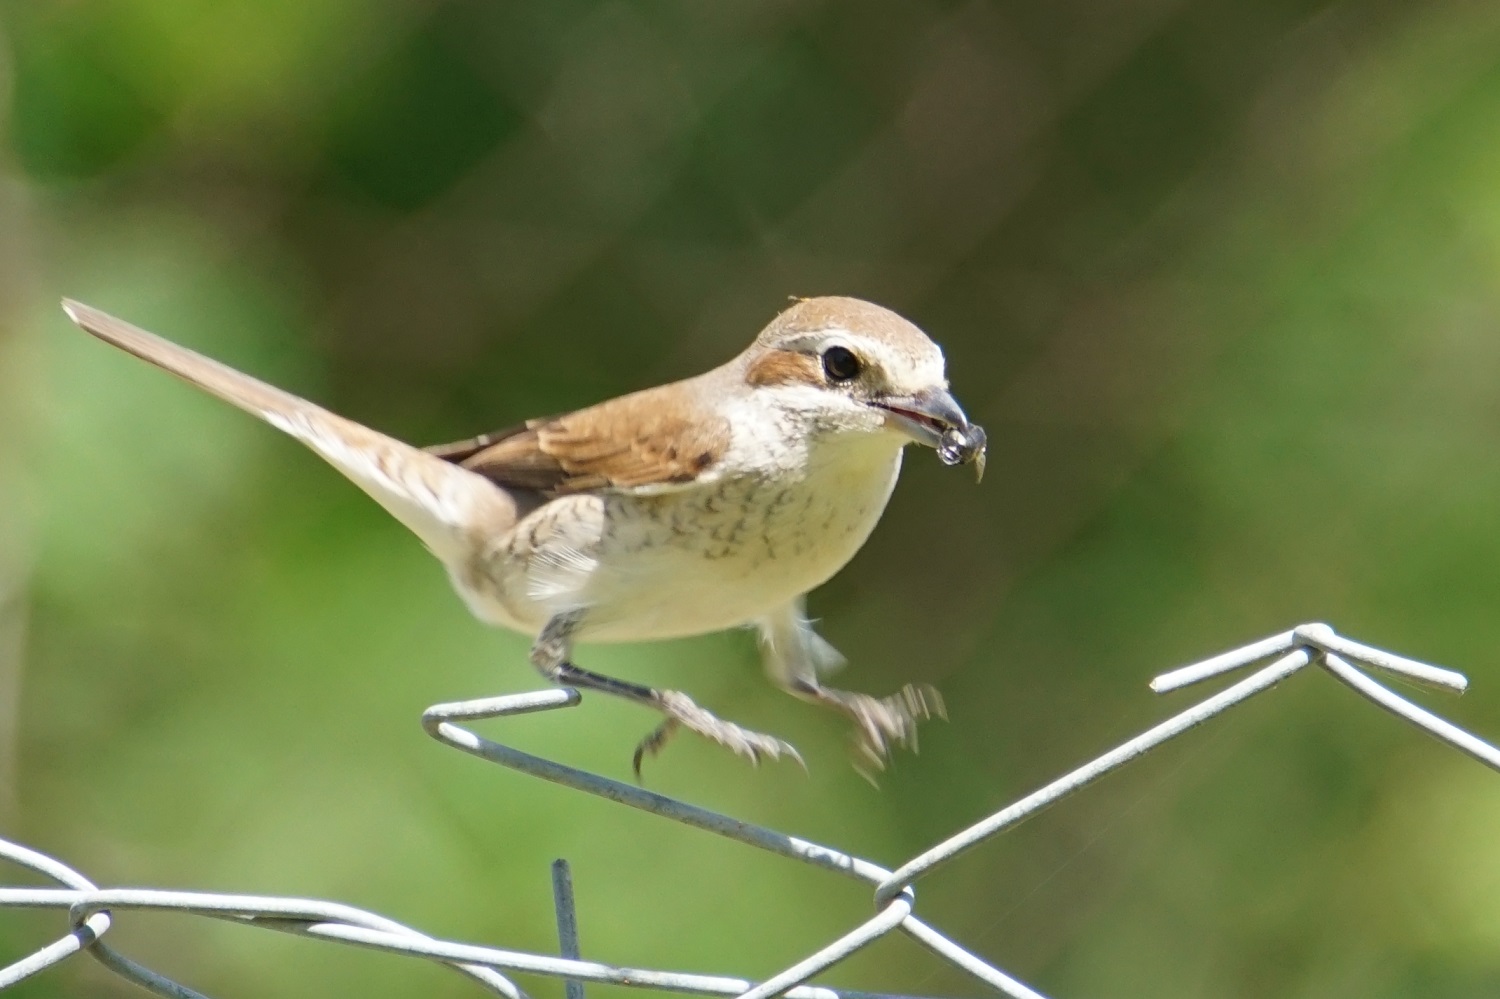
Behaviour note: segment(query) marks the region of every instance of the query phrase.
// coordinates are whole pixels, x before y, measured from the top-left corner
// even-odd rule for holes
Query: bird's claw
[[[945,705],[940,693],[932,685],[906,685],[895,694],[884,698],[877,698],[863,694],[840,692],[837,703],[856,723],[855,740],[859,757],[876,770],[884,770],[890,758],[891,746],[896,745],[918,751],[918,723],[934,717],[946,719]]]
[[[805,769],[806,764],[799,752],[789,743],[771,736],[755,732],[721,719],[700,707],[684,694],[676,691],[660,691],[655,702],[667,717],[661,724],[643,739],[634,752],[632,763],[637,780],[641,780],[641,765],[646,756],[656,756],[678,728],[684,728],[724,747],[758,765],[764,759],[775,760],[785,756],[794,760]]]

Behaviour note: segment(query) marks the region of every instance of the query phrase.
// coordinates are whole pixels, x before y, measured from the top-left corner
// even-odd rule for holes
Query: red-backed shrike
[[[760,631],[768,673],[779,686],[802,698],[834,707],[854,719],[861,750],[871,765],[883,766],[891,743],[912,744],[919,721],[942,709],[934,690],[913,685],[882,699],[823,686],[820,678],[842,659],[814,632],[804,614],[804,595],[844,567],[874,529],[896,482],[906,443],[936,447],[945,462],[984,465],[985,432],[969,421],[948,391],[942,352],[920,329],[889,310],[854,298],[803,299],[779,314],[741,355],[708,373],[462,442],[426,449],[414,448],[80,303],[64,302],[65,312],[80,327],[246,410],[301,441],[352,480],[417,535],[444,565],[456,589],[478,618],[535,636],[530,661],[551,682],[622,696],[660,711],[666,718],[637,748],[634,767],[683,727],[754,760],[796,752],[786,743],[719,719],[677,691],[655,689],[585,671],[570,660],[575,642],[668,639],[752,624]]]

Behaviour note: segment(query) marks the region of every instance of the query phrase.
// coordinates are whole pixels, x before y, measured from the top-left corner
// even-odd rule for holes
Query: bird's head
[[[986,443],[984,429],[969,420],[948,389],[943,351],[918,327],[888,309],[851,297],[804,298],[780,314],[759,336],[745,356],[745,380],[752,388],[770,390],[811,418],[817,432],[897,434],[902,440],[936,448],[946,464],[974,464],[979,475],[983,472]]]

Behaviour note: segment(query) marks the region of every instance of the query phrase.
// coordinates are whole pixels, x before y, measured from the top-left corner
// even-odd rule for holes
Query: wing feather
[[[562,416],[530,421],[519,427],[428,449],[433,453],[510,488],[530,489],[551,496],[598,491],[652,491],[693,482],[712,471],[722,460],[729,443],[729,420],[701,406],[683,404],[697,397],[683,382],[631,394]]]

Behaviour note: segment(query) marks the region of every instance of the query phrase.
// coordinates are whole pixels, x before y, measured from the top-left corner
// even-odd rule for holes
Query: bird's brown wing
[[[684,413],[682,386],[672,385],[642,391],[561,416],[531,421],[518,427],[427,449],[432,453],[486,477],[504,487],[531,490],[550,496],[601,490],[634,491],[690,483],[714,468],[728,447],[730,428],[727,419],[695,407]]]

